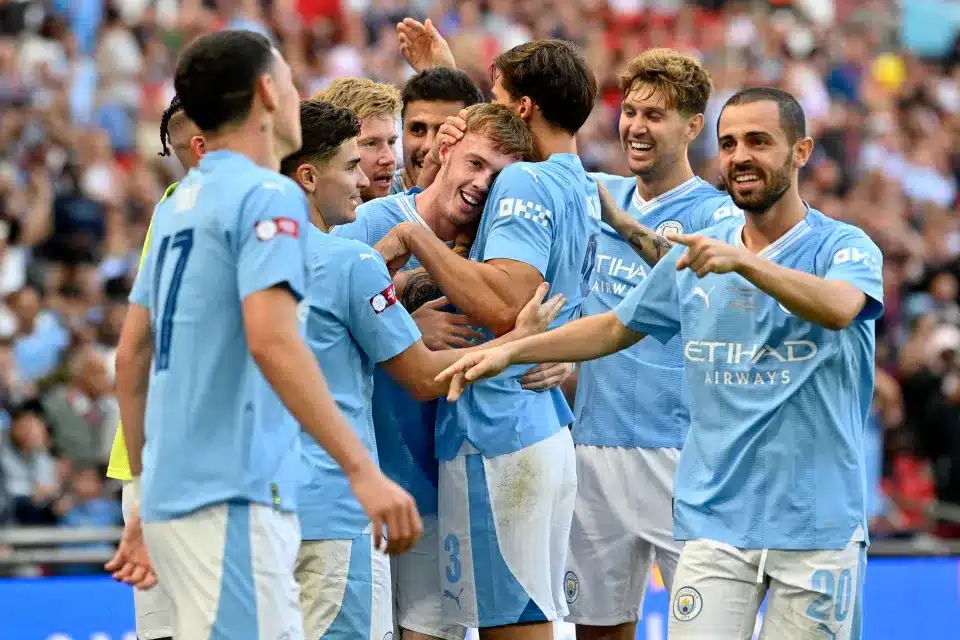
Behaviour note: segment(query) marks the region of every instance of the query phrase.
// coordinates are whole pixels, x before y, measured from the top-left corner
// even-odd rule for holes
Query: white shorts
[[[159,584],[148,590],[133,589],[134,604],[136,621],[136,632],[138,640],[156,640],[162,638],[169,638],[173,636],[173,604],[166,592],[163,584]],[[126,523],[132,509],[130,483],[124,483],[121,494],[123,518]]]
[[[390,566],[389,558],[373,546],[372,535],[366,533],[353,540],[325,540],[301,542],[295,569],[295,576],[300,589],[300,605],[306,637],[314,639],[324,638],[368,638],[379,640],[389,635],[393,630]]]
[[[671,609],[668,634],[671,640],[710,640],[718,637],[727,640],[750,640],[754,635],[758,611],[765,594],[768,599],[759,640],[806,640],[812,638],[825,638],[831,640],[861,640],[861,597],[866,561],[866,548],[863,542],[851,542],[845,549],[816,551],[742,550],[726,544],[709,540],[694,540],[686,543],[682,551],[671,596]]]
[[[568,614],[563,581],[577,486],[575,454],[569,429],[563,428],[553,436],[520,451],[492,458],[469,452],[472,447],[452,461],[441,461],[439,475],[439,540],[443,622],[474,628],[494,627],[522,623],[554,621]]]
[[[406,553],[391,558],[395,607],[394,611],[399,639],[401,629],[423,634],[444,640],[463,640],[467,629],[458,625],[446,625],[442,623],[441,602],[440,569],[438,551],[438,521],[436,516],[423,516],[423,535],[415,547]]]
[[[655,561],[667,590],[671,589],[681,546],[673,537],[672,499],[679,449],[650,449],[577,445],[576,450],[578,491],[570,539],[570,550],[565,581],[566,596],[570,612],[566,621],[591,626],[612,626],[640,620],[647,582]]]
[[[166,585],[174,605],[176,624],[174,636],[178,640],[206,640],[212,637],[224,637],[233,640],[258,640],[262,638],[283,638],[287,640],[303,640],[304,636],[298,598],[298,588],[293,575],[294,566],[300,543],[300,529],[296,514],[283,513],[265,505],[244,503],[223,503],[204,508],[174,520],[144,523],[144,535],[159,582]]]

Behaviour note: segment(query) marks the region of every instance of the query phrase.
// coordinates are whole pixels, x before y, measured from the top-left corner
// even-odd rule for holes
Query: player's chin
[[[650,173],[654,170],[656,163],[656,158],[652,157],[649,159],[640,160],[628,157],[628,167],[633,175],[645,175]]]
[[[366,202],[375,199],[387,196],[390,192],[391,183],[388,180],[385,184],[380,181],[371,181],[370,186],[365,189],[361,192],[363,202]]]

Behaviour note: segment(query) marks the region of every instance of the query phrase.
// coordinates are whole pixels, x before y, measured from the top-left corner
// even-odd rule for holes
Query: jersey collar
[[[759,252],[757,255],[773,260],[781,256],[791,247],[812,230],[808,220],[811,210],[808,204],[804,202],[808,215],[798,222],[779,238]],[[734,245],[745,249],[743,237],[744,224],[740,224],[734,235]]]
[[[634,186],[634,194],[631,202],[638,211],[639,215],[646,215],[665,202],[690,192],[702,182],[698,176],[693,176],[685,182],[649,200],[645,200],[639,195],[639,191]]]

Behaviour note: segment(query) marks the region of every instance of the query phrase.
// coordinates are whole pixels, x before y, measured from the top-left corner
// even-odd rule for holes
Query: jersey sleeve
[[[709,198],[700,204],[692,220],[693,227],[689,233],[695,233],[715,225],[727,218],[734,216],[742,217],[743,213],[733,202],[731,198],[727,196],[719,196]]]
[[[827,244],[820,256],[826,267],[821,272],[826,280],[840,280],[851,284],[866,294],[867,300],[857,319],[862,320],[870,320],[878,318],[883,312],[882,253],[872,240],[860,229],[851,228],[835,234]]]
[[[137,275],[129,298],[130,302],[142,306],[149,308],[150,304],[150,284],[152,281],[152,269],[147,268],[150,263],[147,259],[149,253],[150,243],[153,227],[153,221],[152,217],[144,239],[144,244],[141,253]]]
[[[305,287],[305,237],[308,223],[306,199],[294,184],[278,181],[261,183],[247,194],[241,206],[238,231],[237,284],[242,300],[254,293],[279,285],[287,285],[298,301],[303,298]]]
[[[531,167],[514,165],[504,170],[498,178],[491,195],[492,209],[485,214],[495,216],[487,229],[482,260],[511,259],[531,265],[546,277],[553,236],[554,199],[548,189],[541,182],[540,176]]]
[[[393,283],[382,259],[376,252],[367,249],[354,257],[351,262],[347,284],[350,293],[349,304],[349,327],[354,338],[371,360],[378,363],[390,359],[406,350],[420,339],[421,335],[412,318],[398,301]]]
[[[678,245],[659,261],[646,277],[619,303],[615,310],[618,319],[631,330],[649,335],[664,344],[679,332],[681,328],[679,298],[677,280],[676,264],[686,247]]]

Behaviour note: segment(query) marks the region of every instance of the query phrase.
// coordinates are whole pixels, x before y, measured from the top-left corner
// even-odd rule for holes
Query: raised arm
[[[673,245],[665,238],[649,228],[643,225],[626,212],[622,210],[609,192],[599,181],[597,184],[600,196],[602,221],[611,227],[627,242],[648,265],[653,266],[670,251]]]

